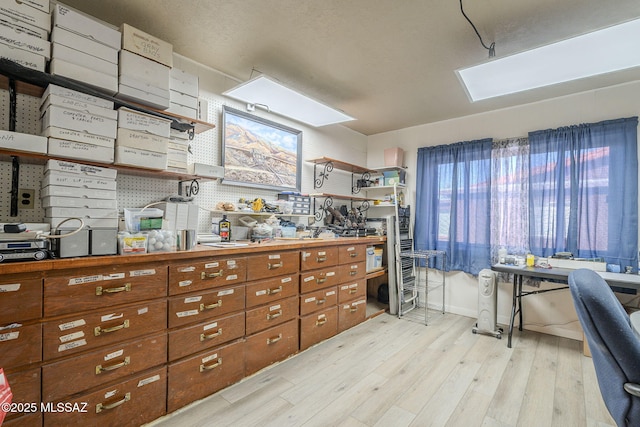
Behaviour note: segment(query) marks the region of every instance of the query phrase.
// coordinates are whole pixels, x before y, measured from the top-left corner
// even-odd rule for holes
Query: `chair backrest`
[[[624,382],[640,383],[640,341],[635,335],[630,323],[629,317],[609,286],[598,274],[591,270],[579,269],[570,273],[568,281],[575,307],[591,352],[600,390],[608,410],[618,426],[640,426],[640,398],[631,396],[623,388]]]

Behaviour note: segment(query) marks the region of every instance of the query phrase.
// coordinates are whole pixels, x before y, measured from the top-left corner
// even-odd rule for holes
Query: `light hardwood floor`
[[[428,327],[419,322],[382,314],[289,359],[266,369],[236,384],[150,424],[155,427],[182,426],[394,426],[487,426],[563,426],[615,426],[600,397],[591,358],[582,355],[582,342],[528,331],[514,331],[513,349],[506,348],[506,336],[501,340],[471,332],[475,319],[449,314],[433,316]]]

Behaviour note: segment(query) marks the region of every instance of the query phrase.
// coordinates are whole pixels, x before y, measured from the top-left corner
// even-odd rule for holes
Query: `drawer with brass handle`
[[[223,258],[204,261],[198,261],[186,264],[172,265],[169,268],[169,295],[176,295],[191,292],[205,290],[217,287],[225,286],[242,283],[246,280],[246,273],[247,265],[245,257],[236,257],[232,258]]]
[[[331,337],[337,334],[338,316],[338,309],[335,305],[305,316],[301,316],[300,321],[300,350],[303,350],[315,344]]]
[[[324,247],[318,248],[306,249],[301,252],[301,271],[313,270],[319,268],[330,266],[334,266],[338,264],[338,247]]]
[[[194,294],[173,297],[169,298],[169,319],[168,326],[172,328],[221,316],[226,314],[243,310],[245,306],[245,285],[230,287],[218,288]]]
[[[246,341],[245,364],[245,375],[249,375],[271,364],[284,359],[298,351],[298,320],[294,319],[246,337]]]
[[[297,318],[298,314],[298,298],[294,296],[284,299],[275,301],[263,306],[247,310],[246,313],[246,334],[250,335],[278,324]]]
[[[299,251],[285,251],[283,252],[272,252],[259,255],[255,255],[247,257],[247,280],[251,281],[269,278],[279,276],[290,275],[298,272],[299,266]]]
[[[334,287],[323,289],[308,293],[303,294],[299,296],[300,304],[300,315],[304,316],[327,307],[336,305],[338,300],[337,289],[334,285]]]

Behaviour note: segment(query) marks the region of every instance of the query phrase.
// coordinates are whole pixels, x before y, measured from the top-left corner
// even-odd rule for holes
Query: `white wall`
[[[372,167],[383,163],[385,148],[400,146],[405,152],[405,163],[408,167],[408,186],[414,190],[409,192],[408,203],[414,203],[417,151],[419,147],[440,145],[489,137],[497,139],[525,136],[531,131],[640,115],[640,80],[627,84],[500,110],[369,136],[367,164]],[[581,331],[568,290],[526,297],[524,304],[524,328],[582,340]],[[477,278],[462,272],[451,272],[447,277],[446,303],[448,311],[473,317],[477,316]],[[500,287],[498,323],[508,324],[511,305],[511,284],[502,283]],[[638,298],[633,298],[634,305],[638,305]],[[433,300],[440,298],[434,291]],[[625,301],[631,298],[621,296]]]

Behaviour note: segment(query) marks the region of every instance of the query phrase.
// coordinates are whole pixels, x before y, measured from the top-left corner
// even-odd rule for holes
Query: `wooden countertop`
[[[159,252],[148,254],[95,256],[44,260],[40,261],[14,262],[6,262],[0,263],[0,274],[10,274],[36,272],[41,272],[88,267],[98,267],[119,264],[133,264],[145,262],[159,262],[172,260],[202,258],[233,255],[240,256],[255,254],[272,251],[297,250],[308,248],[327,246],[338,246],[354,244],[372,244],[384,242],[387,237],[373,236],[356,238],[350,237],[342,237],[334,239],[289,239],[283,240],[277,239],[260,243],[250,243],[246,246],[220,248],[200,245],[189,251]]]

